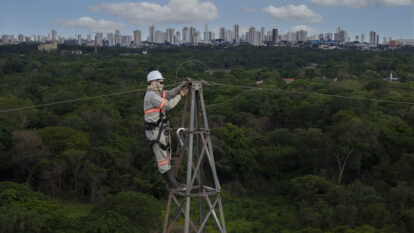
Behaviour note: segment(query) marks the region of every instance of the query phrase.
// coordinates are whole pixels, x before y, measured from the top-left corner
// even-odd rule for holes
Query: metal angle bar
[[[204,153],[206,148],[207,147],[203,147],[203,149],[198,160],[197,164],[195,168],[194,174],[195,174],[198,172],[201,166],[200,166],[204,156]],[[191,186],[192,187],[194,183],[194,182],[197,177],[198,176],[194,175],[192,179],[190,184]],[[200,186],[204,186],[200,183],[199,181]],[[204,145],[205,146],[205,142]]]
[[[200,134],[196,134],[196,152],[198,161],[194,175],[197,176],[198,182],[200,186],[199,191],[200,192],[204,191],[203,190],[202,188],[204,180],[203,167],[202,163],[203,159],[203,153],[201,147],[201,143]],[[196,104],[195,102],[196,112],[195,116],[196,130],[199,131],[200,129],[200,113],[201,115],[199,103],[200,101],[200,96],[202,93],[202,84],[199,89],[196,93],[196,100],[195,98]],[[199,210],[200,217],[200,221],[205,218],[204,217],[204,202],[202,197],[200,197],[199,200],[199,204],[200,212]],[[202,233],[206,232],[205,231],[204,226],[201,230]]]
[[[213,174],[213,176],[215,183],[217,189],[221,190],[221,187],[218,179],[216,170],[215,165],[214,157],[210,135],[211,134],[207,133],[207,144],[209,148],[210,152],[209,160],[210,164]],[[209,128],[205,106],[203,94],[201,92],[200,97],[204,121],[206,131],[207,130],[209,130]]]
[[[204,219],[204,220],[197,233],[200,233],[203,228],[207,222],[209,217],[210,217],[211,214],[217,204],[219,199],[217,198],[216,200],[210,209],[208,213]]]
[[[221,198],[221,194],[218,194],[217,199],[219,199],[219,209],[221,217],[222,227],[223,225],[223,233],[226,233],[225,219],[224,216],[223,208]]]
[[[202,134],[201,138],[203,142],[205,141],[205,142],[209,147],[209,151],[211,151],[207,153],[208,160],[210,164],[210,166],[213,176],[215,185],[217,190],[220,191],[221,189],[221,188],[217,175],[216,171],[215,166],[214,158],[212,154],[211,144],[211,140],[209,144],[208,141],[209,140],[205,140],[204,137]],[[210,138],[210,136],[207,137]]]
[[[184,201],[182,202],[177,210],[173,219],[170,223],[170,225],[169,225],[167,233],[171,232],[172,228],[175,224],[182,209],[184,205],[186,200],[182,200]]]
[[[212,213],[217,225],[219,228],[220,232],[223,232],[223,230],[220,222],[218,218],[216,212],[215,214],[214,208]],[[212,205],[210,200],[208,196],[204,196],[210,208],[212,208]]]
[[[173,194],[171,191],[169,194],[167,207],[166,212],[164,219],[163,233],[167,233],[168,220],[169,218],[171,203],[171,199],[173,195]]]
[[[198,230],[194,224],[191,220],[190,218],[190,225],[193,229],[196,233]],[[175,196],[173,196],[173,199],[177,206],[180,206],[180,203],[179,202]],[[183,209],[181,209],[181,213],[185,216],[185,213]]]
[[[190,183],[192,175],[192,170],[193,142],[193,134],[190,134],[189,143],[187,167],[186,194],[187,195],[186,202],[185,226],[185,233],[189,233],[190,208],[191,201],[189,196],[191,193],[191,188]],[[194,88],[191,87],[191,91],[192,95],[191,97],[191,101],[190,126],[190,131],[194,131],[194,120],[195,100],[195,92]]]

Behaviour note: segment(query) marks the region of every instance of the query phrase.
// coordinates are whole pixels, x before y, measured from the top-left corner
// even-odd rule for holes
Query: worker
[[[182,97],[188,94],[188,84],[192,81],[189,77],[177,87],[169,91],[163,90],[164,84],[164,78],[158,70],[153,70],[147,76],[148,88],[144,98],[144,110],[145,130],[145,134],[150,143],[151,148],[156,157],[158,167],[160,172],[166,181],[167,185],[167,190],[185,190],[185,185],[178,182],[173,176],[170,163],[171,155],[170,150],[169,129],[170,131],[169,124],[165,111],[173,108],[178,104]]]

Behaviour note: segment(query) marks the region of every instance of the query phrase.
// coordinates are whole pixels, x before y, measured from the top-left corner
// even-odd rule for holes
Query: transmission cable
[[[108,97],[120,95],[133,93],[150,90],[158,90],[157,88],[149,89],[150,88],[147,88],[143,89],[138,89],[126,91],[112,93],[94,96],[81,98],[65,100],[36,105],[21,107],[10,109],[0,110],[0,114],[3,113],[12,112],[17,111],[30,109],[48,106],[50,106],[68,103],[76,102],[94,99],[106,97]],[[167,85],[163,87],[169,87],[174,86],[176,85]]]
[[[209,84],[207,85],[225,86],[241,88],[245,88],[253,90],[261,91],[262,90],[272,91],[284,93],[302,94],[305,95],[312,95],[328,97],[339,98],[358,100],[372,101],[379,102],[391,103],[400,104],[414,105],[414,102],[410,102],[393,100],[378,99],[361,97],[355,96],[345,96],[341,95],[327,94],[311,92],[297,91],[289,90],[285,90],[274,88],[266,88],[248,86],[240,85],[228,84],[212,82],[206,82]],[[225,101],[227,102],[220,103],[216,104],[225,104],[232,101]],[[234,101],[235,98],[230,99]],[[244,94],[246,93],[241,93]],[[241,96],[236,96],[239,97]]]

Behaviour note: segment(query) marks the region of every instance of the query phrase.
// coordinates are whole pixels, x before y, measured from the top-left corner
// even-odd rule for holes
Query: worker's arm
[[[179,94],[172,98],[168,100],[167,98],[163,98],[153,92],[151,95],[150,100],[151,98],[151,103],[155,108],[159,108],[162,110],[169,110],[175,107],[179,102],[181,98],[181,95]]]
[[[179,85],[179,86],[173,89],[166,92],[166,96],[167,100],[169,100],[177,96],[179,93],[181,89],[181,85]]]
[[[166,96],[167,100],[169,100],[173,98],[178,95],[183,88],[188,88],[188,86],[191,82],[191,78],[187,77],[185,79],[180,85],[173,89],[166,92]]]

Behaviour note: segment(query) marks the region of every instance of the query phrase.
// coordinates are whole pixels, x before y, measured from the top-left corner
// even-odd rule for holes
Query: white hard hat
[[[155,71],[150,71],[152,72],[148,73],[147,78],[147,82],[152,82],[150,81],[164,79],[162,75],[158,70],[153,70]]]

